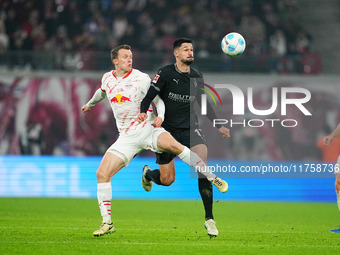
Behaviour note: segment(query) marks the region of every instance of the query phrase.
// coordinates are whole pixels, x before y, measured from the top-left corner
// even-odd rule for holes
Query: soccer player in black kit
[[[141,112],[137,120],[143,121],[150,104],[155,96],[159,95],[165,103],[165,117],[162,126],[178,141],[182,144],[188,146],[192,151],[197,153],[206,163],[207,157],[207,150],[206,141],[198,124],[198,119],[193,109],[193,105],[196,100],[200,105],[200,99],[203,92],[200,88],[204,86],[202,74],[190,66],[194,62],[192,41],[190,39],[180,38],[173,43],[173,49],[176,60],[176,64],[168,65],[160,69],[155,77],[147,94],[141,104]],[[159,185],[169,186],[175,181],[175,172],[174,159],[176,155],[169,153],[156,153],[157,161],[160,169],[150,170],[149,166],[144,166],[142,181],[143,188],[147,191],[151,190],[153,182]],[[218,236],[218,231],[215,224],[212,211],[213,203],[213,195],[212,182],[199,173],[198,183],[199,191],[204,205],[205,213],[205,221],[204,225],[210,236]],[[224,138],[230,138],[229,129],[221,125],[216,127]],[[217,119],[216,115],[211,106],[207,103],[207,116],[210,120]]]

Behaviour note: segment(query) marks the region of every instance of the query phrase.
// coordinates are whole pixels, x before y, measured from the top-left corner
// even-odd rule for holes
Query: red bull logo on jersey
[[[131,102],[130,98],[124,96],[120,94],[118,94],[114,96],[110,101],[112,103],[116,103],[114,104],[120,105],[126,102]]]

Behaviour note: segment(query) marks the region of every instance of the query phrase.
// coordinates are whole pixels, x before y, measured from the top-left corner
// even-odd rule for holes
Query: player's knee
[[[100,182],[105,182],[109,181],[109,178],[101,168],[98,168],[96,173],[97,181]]]

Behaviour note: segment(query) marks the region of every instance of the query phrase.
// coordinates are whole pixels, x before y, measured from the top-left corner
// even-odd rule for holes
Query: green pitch
[[[116,233],[96,238],[92,236],[92,232],[99,227],[101,220],[96,199],[17,198],[0,198],[0,254],[114,254],[221,254],[225,255],[230,254],[339,254],[340,248],[340,235],[328,232],[340,223],[340,214],[335,204],[235,202],[222,202],[214,203],[215,217],[220,234],[217,238],[209,239],[203,226],[203,209],[200,201],[164,201],[118,200],[112,201],[112,212]]]

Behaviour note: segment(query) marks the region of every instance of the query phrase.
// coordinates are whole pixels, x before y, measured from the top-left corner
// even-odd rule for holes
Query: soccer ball
[[[222,39],[221,45],[222,51],[226,54],[230,56],[235,56],[239,55],[243,53],[246,47],[246,43],[245,40],[241,34],[234,32],[232,32],[228,34]]]

